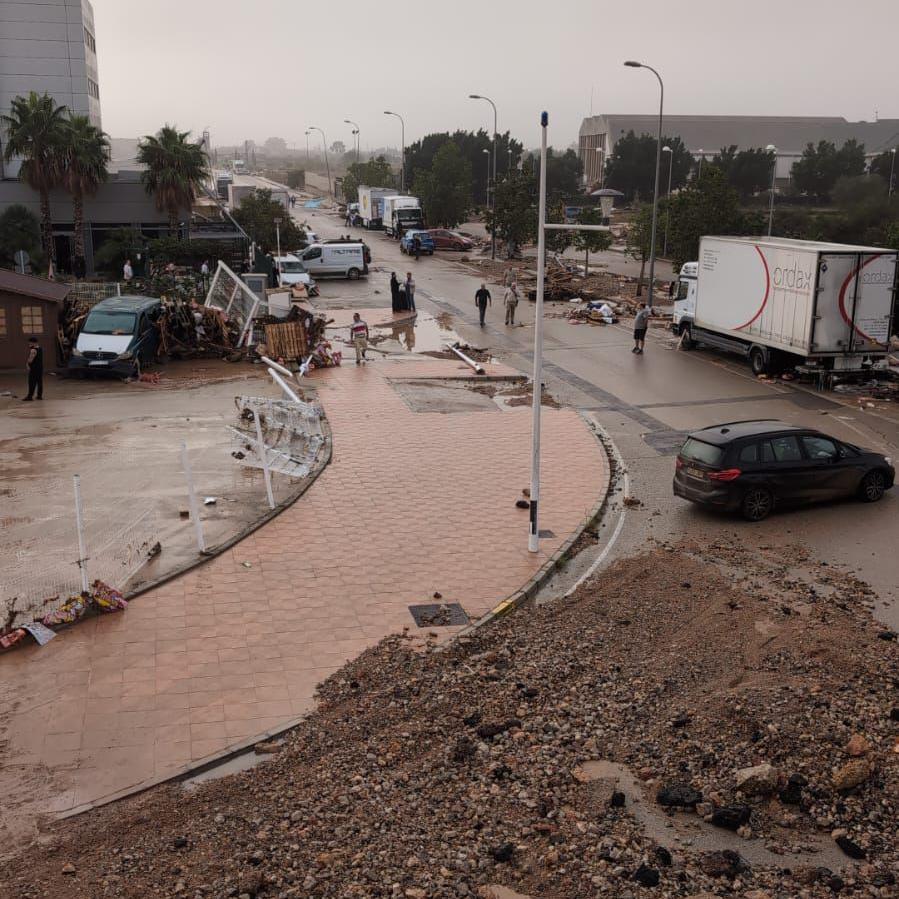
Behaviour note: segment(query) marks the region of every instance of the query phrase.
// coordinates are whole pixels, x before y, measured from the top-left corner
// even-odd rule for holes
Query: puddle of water
[[[401,354],[409,352],[439,352],[445,350],[446,345],[460,340],[459,336],[452,328],[452,316],[443,312],[437,317],[425,312],[419,312],[414,319],[404,319],[394,322],[378,320],[371,316],[368,321],[370,329],[370,347],[382,353],[393,354]],[[329,326],[328,333],[331,340],[338,343],[343,342],[350,346],[349,326]],[[389,316],[390,312],[384,309],[384,315]]]

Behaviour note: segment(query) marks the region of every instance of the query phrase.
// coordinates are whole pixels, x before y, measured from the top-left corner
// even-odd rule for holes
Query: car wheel
[[[763,488],[753,488],[744,495],[741,506],[742,515],[747,521],[758,522],[768,517],[773,509],[774,503],[774,498],[770,490]]]
[[[348,270],[347,274],[348,280],[358,280],[360,276],[360,269],[353,267]]]
[[[681,338],[680,345],[683,350],[692,350],[695,346],[695,342],[692,337],[690,326],[685,324],[681,326]]]
[[[768,367],[767,361],[763,350],[759,347],[755,347],[750,350],[749,358],[750,364],[753,374],[757,376],[767,373]]]
[[[876,502],[883,498],[886,483],[884,475],[881,471],[874,470],[867,473],[863,478],[860,484],[859,493],[861,500],[865,502]]]

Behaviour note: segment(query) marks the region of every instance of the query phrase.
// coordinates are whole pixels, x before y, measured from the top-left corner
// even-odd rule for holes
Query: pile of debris
[[[424,641],[392,636],[331,677],[320,689],[321,707],[294,730],[266,765],[184,791],[171,785],[51,827],[41,848],[12,859],[4,870],[11,895],[29,897],[246,896],[262,899],[452,899],[490,896],[494,884],[537,898],[730,896],[753,899],[896,896],[899,855],[899,723],[897,642],[865,615],[865,586],[807,557],[794,546],[742,548],[746,534],[729,534],[717,544],[662,546],[642,557],[617,563],[569,599],[510,615],[437,651],[435,630]],[[797,564],[812,574],[802,583],[790,574]]]

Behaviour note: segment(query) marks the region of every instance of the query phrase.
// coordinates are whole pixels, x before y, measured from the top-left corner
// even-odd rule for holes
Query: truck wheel
[[[885,478],[881,471],[874,470],[866,474],[862,480],[859,487],[859,497],[864,502],[876,502],[883,498],[885,490]]]
[[[766,519],[773,509],[774,503],[774,498],[771,492],[766,488],[760,487],[751,489],[744,495],[741,506],[741,513],[746,521],[757,522]]]
[[[680,346],[683,350],[692,350],[696,344],[692,337],[690,326],[687,324],[683,324],[680,328],[681,337]]]
[[[751,369],[754,375],[758,375],[767,374],[768,370],[768,363],[764,351],[758,347],[753,347],[750,351],[749,358]]]
[[[361,274],[358,268],[353,267],[348,270],[347,274],[348,280],[358,280]]]

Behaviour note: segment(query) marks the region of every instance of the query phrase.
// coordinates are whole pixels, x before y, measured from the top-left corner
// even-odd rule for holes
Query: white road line
[[[566,598],[573,594],[586,580],[592,576],[608,556],[619,537],[623,528],[627,511],[626,507],[622,504],[618,520],[611,536],[603,549],[587,570],[564,595],[562,598]],[[622,497],[628,497],[630,492],[630,482],[628,472],[622,456],[616,445],[607,431],[594,416],[590,416],[596,429],[601,432],[606,442],[610,446],[615,457],[616,464],[623,475],[622,488]]]

